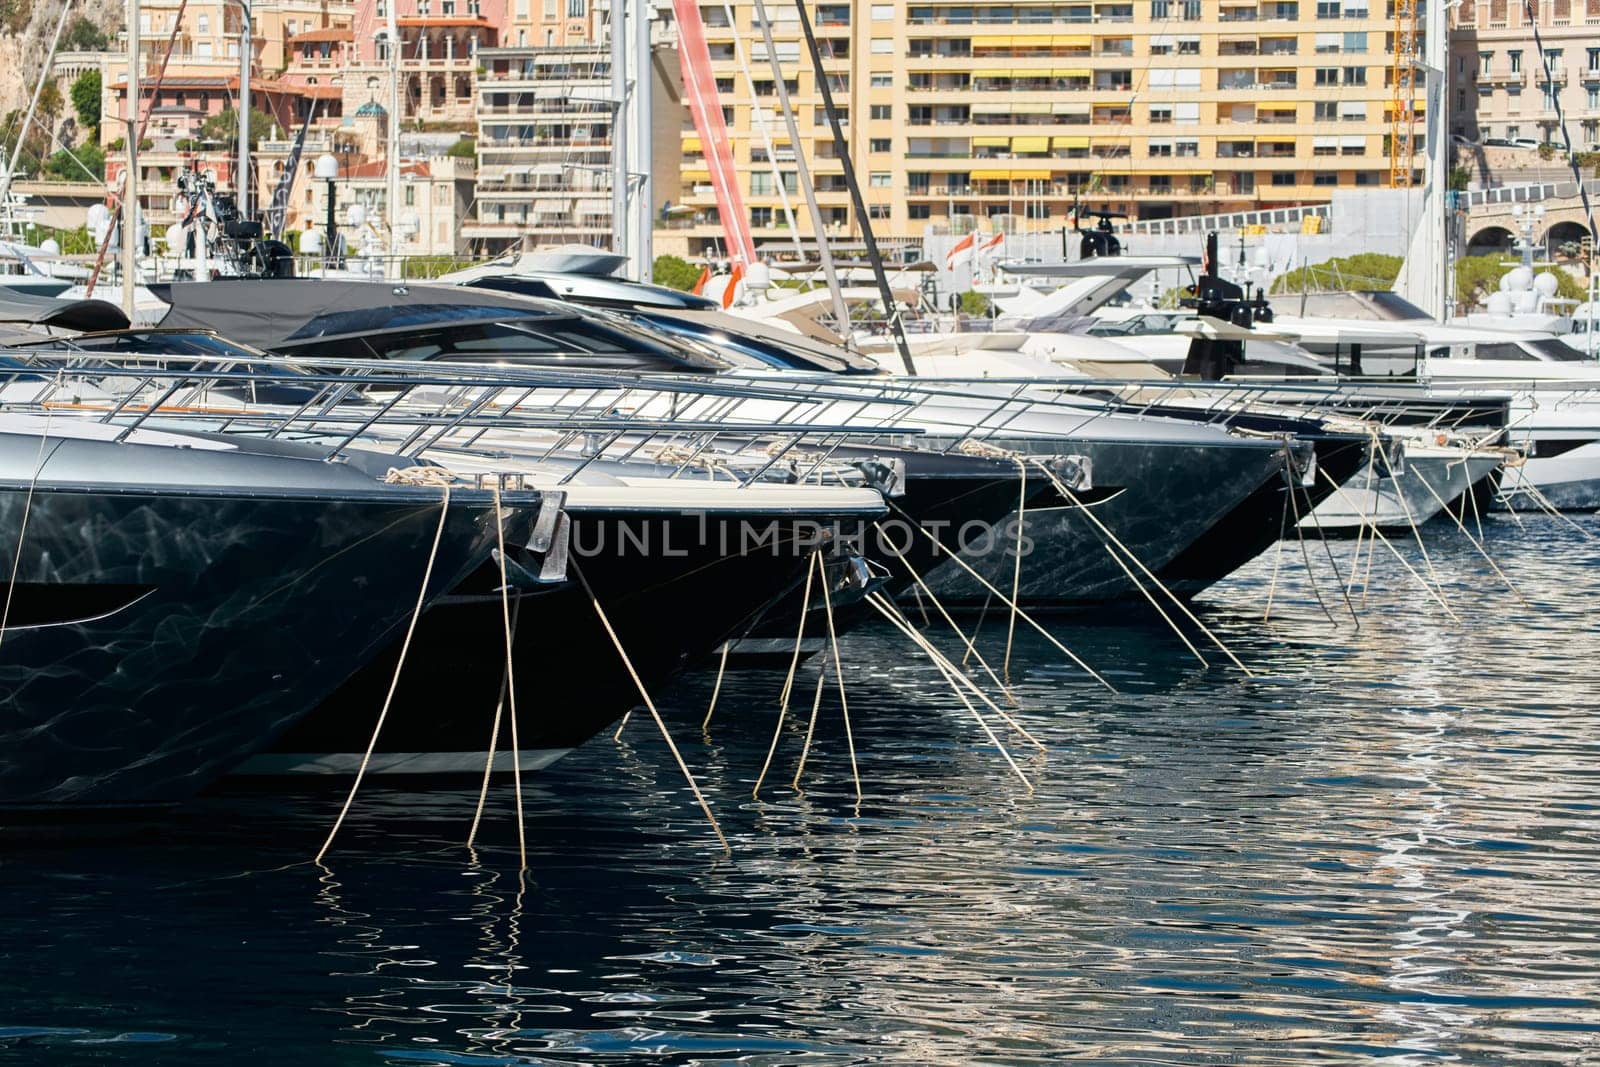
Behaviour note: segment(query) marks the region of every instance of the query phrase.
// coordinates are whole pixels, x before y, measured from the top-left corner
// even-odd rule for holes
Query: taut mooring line
[[[345,819],[363,780],[398,686],[417,623],[423,611],[434,565],[449,511],[451,492],[450,484],[447,480],[443,485],[443,493],[438,524],[429,554],[417,600],[405,633],[394,672],[386,696],[350,790],[332,827],[313,861],[319,865],[331,846]]]

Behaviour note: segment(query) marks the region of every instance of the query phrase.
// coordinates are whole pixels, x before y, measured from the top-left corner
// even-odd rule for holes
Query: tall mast
[[[238,171],[235,183],[237,208],[241,219],[248,220],[250,216],[249,123],[251,108],[251,91],[250,82],[253,46],[249,0],[240,0],[242,26],[241,31],[241,55],[240,86],[238,94],[237,139]]]
[[[831,89],[805,0],[795,0],[796,10],[836,149],[869,260],[876,279],[890,329],[907,374],[915,376],[916,372],[899,311],[895,306],[893,294],[885,273],[868,212],[861,193],[838,112],[834,104]]]
[[[140,13],[139,0],[128,0],[127,34],[128,55],[126,135],[127,165],[123,189],[123,216],[121,222],[121,286],[123,310],[130,320],[133,316],[136,275],[136,249],[138,206],[138,150],[140,106],[139,70],[140,56]]]
[[[754,0],[755,15],[760,26],[779,102],[794,153],[798,186],[801,190],[810,216],[819,254],[819,260],[830,296],[842,343],[848,348],[855,348],[847,305],[844,300],[820,208],[817,201],[803,142],[800,137],[764,0]]]
[[[626,49],[626,0],[609,0],[608,13],[610,83],[613,106],[610,137],[612,157],[612,251],[619,255],[627,255],[630,242],[628,204],[628,155],[626,139],[629,128]]]
[[[635,53],[635,82],[630,100],[632,111],[629,128],[630,157],[638,184],[631,186],[631,210],[628,218],[633,231],[629,239],[633,253],[634,273],[636,281],[648,283],[652,280],[653,220],[651,208],[652,188],[651,180],[653,137],[651,118],[653,65],[650,22],[651,0],[627,0],[633,5],[630,13]]]
[[[386,13],[386,34],[388,47],[390,100],[386,144],[386,218],[389,234],[389,250],[385,270],[386,279],[395,280],[401,276],[398,259],[399,241],[399,198],[400,173],[399,150],[399,128],[401,119],[400,68],[401,41],[399,37],[396,7],[398,0],[384,0]]]

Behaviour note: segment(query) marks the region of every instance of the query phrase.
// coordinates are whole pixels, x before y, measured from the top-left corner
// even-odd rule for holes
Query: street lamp
[[[313,167],[313,178],[327,181],[327,209],[324,252],[324,271],[328,267],[330,258],[337,256],[336,239],[336,183],[339,176],[339,162],[333,154],[324,153],[315,160]]]

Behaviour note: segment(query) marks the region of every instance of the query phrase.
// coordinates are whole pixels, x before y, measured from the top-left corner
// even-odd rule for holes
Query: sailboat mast
[[[629,124],[626,60],[626,0],[608,0],[610,82],[613,105],[611,136],[612,164],[612,252],[627,256],[630,237],[628,206],[628,155],[626,138]]]
[[[386,36],[389,43],[388,53],[389,67],[389,109],[386,144],[386,218],[389,234],[389,246],[385,269],[385,278],[397,281],[401,276],[399,261],[399,188],[400,184],[399,129],[401,119],[400,66],[401,41],[399,36],[396,7],[397,0],[384,0],[386,15]]]
[[[907,374],[914,376],[916,371],[898,309],[895,304],[856,175],[815,34],[804,0],[796,0],[795,6],[837,152],[870,263],[874,273],[889,325]]]
[[[630,222],[633,231],[630,237],[636,280],[648,284],[653,276],[652,189],[653,132],[651,120],[653,64],[650,34],[651,0],[628,0],[632,7],[629,14],[634,41],[635,61],[635,77],[632,94],[629,98],[632,108],[629,132],[630,156],[638,183],[632,187]]]
[[[247,221],[250,217],[249,120],[251,109],[251,89],[250,82],[253,46],[249,0],[242,0],[239,4],[242,22],[241,33],[240,85],[238,94],[237,137],[238,172],[235,183],[236,201],[240,218]]]
[[[127,29],[127,54],[126,137],[127,165],[123,187],[123,217],[121,223],[121,286],[123,310],[131,321],[134,311],[134,291],[136,280],[136,243],[138,208],[138,153],[140,102],[139,74],[140,52],[140,0],[128,0]]]
[[[805,150],[805,142],[801,140],[764,0],[754,0],[755,14],[760,27],[779,102],[794,153],[798,185],[803,194],[817,244],[819,259],[834,310],[842,343],[849,348],[855,347],[848,309],[843,296],[831,249],[828,242],[824,220],[817,201]]]

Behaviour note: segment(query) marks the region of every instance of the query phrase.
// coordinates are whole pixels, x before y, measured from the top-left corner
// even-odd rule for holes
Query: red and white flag
[[[998,255],[1005,236],[1004,231],[999,231],[979,245],[976,251],[978,256]]]
[[[977,240],[977,234],[975,230],[966,235],[952,247],[947,256],[947,270],[954,270],[962,264],[970,262],[973,256]]]

